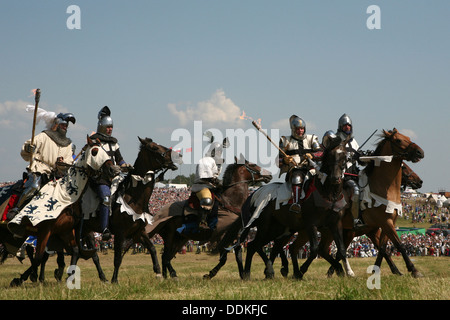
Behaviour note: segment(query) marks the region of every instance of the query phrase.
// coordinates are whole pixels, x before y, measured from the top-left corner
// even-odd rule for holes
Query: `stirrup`
[[[289,211],[296,213],[301,213],[301,205],[297,203],[294,203],[290,206]]]
[[[102,233],[102,241],[109,241],[111,238],[111,233],[108,228],[105,228]]]

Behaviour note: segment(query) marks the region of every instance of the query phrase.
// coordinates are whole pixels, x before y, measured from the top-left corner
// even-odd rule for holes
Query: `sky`
[[[345,113],[352,118],[355,138],[361,144],[375,131],[397,129],[422,147],[426,156],[421,162],[409,165],[425,181],[420,192],[450,191],[449,157],[450,79],[450,2],[446,0],[423,1],[413,0],[382,1],[374,0],[318,1],[284,0],[209,1],[205,0],[172,1],[132,0],[10,1],[0,0],[0,182],[20,179],[27,164],[19,155],[23,142],[31,138],[33,115],[25,111],[26,105],[34,105],[33,89],[41,88],[40,107],[48,111],[74,113],[77,124],[70,124],[68,135],[80,151],[88,135],[97,129],[97,113],[105,105],[111,109],[114,122],[114,136],[118,138],[122,154],[127,162],[133,164],[138,154],[139,138],[148,137],[165,146],[181,150],[185,164],[165,178],[194,173],[196,161],[208,146],[201,133],[210,129],[218,141],[227,136],[234,136],[232,146],[225,150],[227,163],[240,154],[270,170],[278,177],[275,161],[277,151],[252,125],[251,120],[260,121],[262,127],[276,143],[281,135],[290,135],[288,118],[294,113],[305,120],[307,133],[316,134],[320,140],[327,129],[336,131],[338,118]],[[373,150],[377,139],[374,135],[364,146],[363,150]],[[38,122],[36,132],[44,131],[45,125]]]

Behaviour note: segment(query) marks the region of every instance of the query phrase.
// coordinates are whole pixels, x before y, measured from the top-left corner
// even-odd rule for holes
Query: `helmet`
[[[348,124],[349,126],[350,124],[351,128],[350,132],[344,132],[347,134],[352,134],[353,132],[353,127],[351,118],[346,114],[344,114],[339,118],[338,123],[338,132],[343,132],[342,129],[343,126]]]
[[[338,138],[334,132],[335,131],[330,130],[326,132],[325,133],[322,139],[322,145],[326,148],[328,148],[334,140]]]
[[[299,139],[301,139],[305,136],[298,136],[295,131],[296,131],[296,129],[300,127],[305,129],[305,134],[306,132],[306,125],[303,119],[295,115],[292,115],[289,119],[290,126],[291,130],[291,134],[294,138]]]
[[[113,121],[111,117],[110,118],[111,113],[110,109],[106,106],[99,111],[98,116],[99,122],[98,120],[97,131],[99,133],[106,134],[106,128],[109,127],[113,127]]]
[[[54,120],[55,124],[68,124],[68,122],[73,122],[71,123],[75,124],[76,120],[73,114],[71,113],[59,113]]]

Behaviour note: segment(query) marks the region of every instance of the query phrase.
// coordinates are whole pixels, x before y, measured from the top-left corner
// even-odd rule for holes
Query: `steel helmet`
[[[111,117],[111,113],[110,109],[106,106],[102,108],[98,114],[98,119],[99,119],[97,127],[97,132],[99,133],[106,134],[106,128],[109,127],[113,127],[113,121]]]
[[[290,126],[291,130],[291,134],[294,138],[298,139],[302,139],[306,133],[306,124],[303,119],[295,115],[292,115],[289,119]],[[298,136],[296,133],[296,129],[300,127],[305,129],[304,135],[302,136]]]
[[[347,134],[352,134],[353,132],[353,127],[351,118],[346,114],[344,114],[339,118],[338,123],[338,132],[343,132],[342,129],[343,126],[348,124],[349,125],[351,126],[351,131],[349,132],[344,132]]]

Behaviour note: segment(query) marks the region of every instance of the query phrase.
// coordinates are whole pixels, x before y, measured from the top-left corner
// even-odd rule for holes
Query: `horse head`
[[[402,163],[402,183],[401,181],[402,186],[405,186],[410,187],[413,189],[420,189],[422,186],[423,182],[421,178],[407,165],[403,162]]]
[[[347,139],[342,141],[340,138],[335,139],[328,144],[324,149],[321,168],[320,169],[321,172],[326,175],[324,186],[325,195],[330,200],[334,201],[338,199],[342,193],[343,189],[343,181],[347,160],[346,148],[345,146],[351,138],[350,135]]]
[[[108,181],[112,181],[112,179],[120,173],[120,169],[118,166],[114,165],[110,157],[104,148],[101,147],[101,142],[97,139],[92,139],[87,135],[87,142],[86,149],[84,153],[79,162],[78,166],[86,166],[86,170],[89,176],[101,176]]]
[[[158,144],[149,138],[141,139],[143,138],[138,137],[141,144],[140,150],[145,152],[147,154],[146,161],[150,162],[154,170],[165,169],[176,170],[178,169],[177,165],[182,164],[182,157],[179,153],[175,152],[171,149]]]
[[[235,162],[227,167],[224,174],[223,179],[223,184],[226,188],[238,183],[245,182],[251,184],[255,184],[259,182],[267,183],[271,181],[272,175],[269,171],[255,164],[248,161],[241,154],[240,159],[235,158]]]
[[[415,143],[413,143],[409,137],[398,132],[398,131],[395,127],[393,130],[387,131],[383,130],[383,133],[385,140],[390,142],[393,155],[396,157],[415,163],[419,161],[424,158],[424,151]]]

